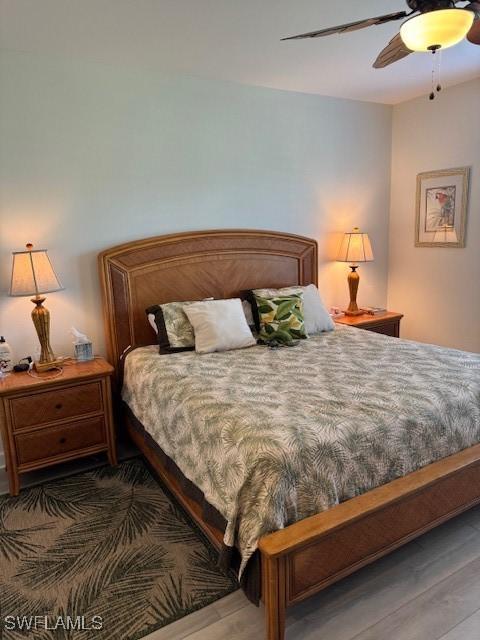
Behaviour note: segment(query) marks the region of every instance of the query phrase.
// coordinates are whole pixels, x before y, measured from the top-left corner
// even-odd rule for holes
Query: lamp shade
[[[468,33],[473,23],[475,15],[473,11],[457,8],[430,11],[416,16],[403,23],[400,30],[401,37],[405,45],[412,51],[427,51],[450,47],[460,42]]]
[[[43,294],[60,290],[63,288],[52,266],[46,250],[34,250],[32,244],[26,244],[26,251],[17,252],[13,252],[13,260],[10,293],[11,296],[23,296]]]
[[[337,261],[347,262],[351,264],[357,264],[360,262],[368,262],[374,260],[373,252],[372,249],[368,234],[360,232],[359,228],[355,227],[352,232],[346,233],[344,234],[337,258]]]

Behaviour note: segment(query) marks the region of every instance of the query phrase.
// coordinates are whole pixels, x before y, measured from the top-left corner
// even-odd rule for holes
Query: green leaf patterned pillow
[[[155,318],[155,323],[157,327],[159,350],[161,354],[195,350],[195,341],[193,328],[184,311],[184,307],[194,303],[192,301],[184,302],[173,302],[160,305],[154,305],[146,309],[147,314],[154,314]]]
[[[303,292],[298,292],[287,295],[270,297],[263,297],[255,294],[255,298],[258,312],[260,325],[259,338],[265,342],[270,342],[274,340],[280,343],[288,343],[298,339],[303,339],[308,337],[304,327]]]

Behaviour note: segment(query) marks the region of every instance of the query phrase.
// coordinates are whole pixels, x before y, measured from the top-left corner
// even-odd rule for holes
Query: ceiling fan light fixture
[[[469,10],[457,8],[430,11],[411,18],[402,24],[400,31],[401,37],[404,43],[410,50],[422,52],[431,51],[440,48],[444,49],[453,46],[461,41],[467,34],[472,26],[474,19],[474,13]]]

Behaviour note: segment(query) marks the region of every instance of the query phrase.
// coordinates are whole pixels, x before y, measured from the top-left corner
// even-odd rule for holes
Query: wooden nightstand
[[[66,361],[62,375],[52,379],[52,372],[38,374],[39,378],[30,376],[27,372],[11,374],[0,381],[0,427],[5,455],[11,495],[18,495],[20,486],[19,474],[96,453],[106,450],[110,464],[116,464],[116,456],[111,396],[110,377],[113,373],[113,367],[101,358],[86,362]]]
[[[355,316],[346,316],[336,319],[335,322],[387,335],[394,337],[399,337],[400,331],[400,322],[403,317],[403,314],[392,312],[385,312],[385,313],[372,316],[373,315],[366,314]]]

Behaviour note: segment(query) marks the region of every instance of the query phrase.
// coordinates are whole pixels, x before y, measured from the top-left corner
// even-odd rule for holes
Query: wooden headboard
[[[244,297],[249,289],[263,287],[278,287],[299,284],[317,283],[317,243],[312,239],[278,232],[247,230],[216,230],[162,236],[131,242],[105,250],[99,256],[99,264],[109,361],[117,368],[122,354],[130,346],[142,346],[156,342],[144,311],[148,306],[172,301],[196,300],[211,296],[217,298]]]

